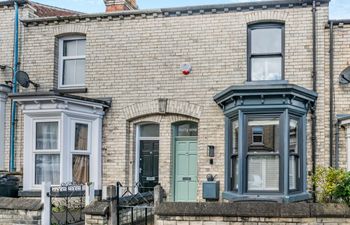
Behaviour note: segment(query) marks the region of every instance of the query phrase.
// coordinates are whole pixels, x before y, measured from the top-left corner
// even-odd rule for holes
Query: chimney
[[[136,1],[137,0],[104,0],[104,2],[106,6],[106,12],[112,12],[130,10],[134,10],[138,9],[138,7]]]

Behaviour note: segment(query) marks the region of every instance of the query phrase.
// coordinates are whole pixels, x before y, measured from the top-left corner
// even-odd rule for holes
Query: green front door
[[[197,179],[198,181],[197,174],[197,140],[176,140],[175,143],[175,188],[175,201],[183,202],[187,202],[196,201],[197,193]]]

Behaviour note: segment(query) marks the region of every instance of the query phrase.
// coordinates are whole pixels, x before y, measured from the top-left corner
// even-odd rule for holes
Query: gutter
[[[313,68],[312,73],[313,87],[313,91],[317,93],[317,59],[316,42],[317,38],[316,33],[316,0],[313,0],[312,5],[312,17],[313,47]],[[312,116],[311,115],[312,123],[311,131],[312,147],[312,174],[315,175],[316,173],[316,151],[317,145],[316,132],[317,122],[316,107],[316,103],[312,106],[311,110]],[[316,202],[316,187],[315,183],[313,183],[312,188],[313,201]]]
[[[19,18],[19,6],[17,2],[18,1],[14,1],[15,12],[14,25],[14,51],[13,68],[12,93],[16,93],[17,91],[17,83],[16,74],[18,70],[18,46]],[[15,137],[16,119],[17,109],[16,104],[12,99],[11,104],[11,118],[10,139],[10,159],[9,166],[10,172],[14,172],[16,171],[15,162]]]

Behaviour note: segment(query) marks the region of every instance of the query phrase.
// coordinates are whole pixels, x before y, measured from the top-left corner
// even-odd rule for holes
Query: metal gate
[[[145,224],[143,225],[153,224],[154,206],[154,188],[148,188],[142,187],[139,182],[134,186],[124,186],[119,182],[117,182],[117,195],[116,199],[117,209],[117,225],[134,225]]]
[[[50,198],[51,213],[50,214],[50,225],[77,225],[84,224],[84,216],[83,211],[85,204],[85,185],[79,185],[72,183],[65,183],[60,186],[54,186],[50,188],[50,192],[48,194]]]

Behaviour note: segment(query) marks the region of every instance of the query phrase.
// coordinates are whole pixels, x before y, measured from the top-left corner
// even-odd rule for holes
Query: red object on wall
[[[185,75],[189,75],[190,74],[192,70],[192,66],[189,64],[182,64],[181,67],[182,73]]]

